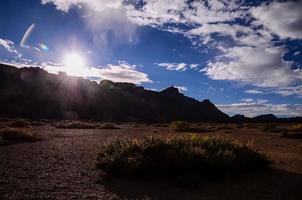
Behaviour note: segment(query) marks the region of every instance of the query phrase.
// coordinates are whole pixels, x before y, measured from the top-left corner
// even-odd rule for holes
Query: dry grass
[[[302,124],[293,124],[285,129],[287,130],[285,131],[294,132],[301,132],[302,134]]]
[[[23,129],[17,128],[6,128],[0,130],[0,144],[7,144],[15,142],[31,142],[36,141],[39,139],[36,133],[34,133],[27,131]]]

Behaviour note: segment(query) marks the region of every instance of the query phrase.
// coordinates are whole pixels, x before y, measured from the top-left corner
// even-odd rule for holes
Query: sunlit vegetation
[[[88,122],[72,121],[70,122],[62,122],[58,123],[55,127],[57,128],[66,129],[95,129],[99,128],[99,125],[97,124],[92,124]]]
[[[33,142],[39,140],[37,134],[29,131],[17,128],[6,128],[0,130],[0,145],[9,144],[15,142]]]
[[[284,132],[281,136],[285,138],[298,139],[302,139],[302,124],[294,124],[290,126],[283,130]]]
[[[273,124],[267,124],[265,125],[264,126],[264,131],[266,131],[278,133],[282,133],[281,136],[282,137],[287,138],[298,139],[302,139],[302,124],[277,124],[279,125]]]
[[[192,177],[211,180],[218,179],[228,176],[233,176],[239,173],[257,171],[267,169],[273,162],[265,155],[257,151],[250,144],[241,144],[233,142],[221,137],[201,137],[194,134],[190,134],[185,136],[174,136],[166,137],[154,136],[141,139],[117,139],[107,144],[101,145],[98,155],[96,163],[97,168],[104,171],[110,176],[131,177],[153,179],[165,179],[169,180],[175,178],[190,181]]]
[[[287,127],[287,129],[285,130],[292,132],[301,132],[302,134],[302,124],[292,124],[291,126]]]
[[[193,124],[188,122],[182,121],[175,121],[171,123],[171,127],[177,132],[205,132],[214,131],[213,127],[208,127],[199,125],[199,126]]]

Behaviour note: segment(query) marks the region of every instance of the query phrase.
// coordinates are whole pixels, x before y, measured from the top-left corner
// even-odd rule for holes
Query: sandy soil
[[[128,124],[118,125],[121,129],[113,130],[89,129],[57,129],[47,124],[43,126],[27,128],[28,130],[36,132],[43,140],[32,143],[19,143],[0,147],[0,199],[252,199],[302,199],[301,187],[302,183],[302,140],[280,138],[280,133],[262,132],[263,125],[248,124],[243,126],[229,125],[231,130],[223,129],[212,132],[198,134],[205,135],[214,135],[219,134],[243,142],[253,141],[255,147],[269,155],[275,161],[274,169],[258,174],[244,174],[232,179],[217,183],[207,183],[195,189],[185,189],[166,183],[145,182],[131,180],[109,179],[93,167],[99,145],[116,137],[140,137],[150,134],[178,134],[168,127],[159,127],[143,125],[135,125]],[[211,124],[208,126],[223,126]]]

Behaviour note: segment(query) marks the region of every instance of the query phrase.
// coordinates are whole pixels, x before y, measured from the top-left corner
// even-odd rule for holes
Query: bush
[[[284,133],[280,136],[284,138],[298,139],[302,139],[302,133]]]
[[[30,126],[30,122],[28,120],[22,119],[17,119],[13,121],[9,124],[9,127],[18,128],[26,128]]]
[[[172,127],[175,131],[180,132],[186,132],[186,131],[191,129],[191,127],[190,123],[183,121],[174,121],[176,122],[172,122]]]
[[[276,124],[265,124],[263,128],[264,131],[273,132],[280,132],[280,128],[279,130]]]
[[[5,141],[1,135],[0,136],[0,146],[4,145],[5,143]]]
[[[93,129],[100,128],[96,125],[95,125],[85,122],[71,121],[73,122],[62,122],[58,124],[55,126],[56,128],[69,129]]]
[[[267,156],[255,150],[249,145],[236,144],[220,137],[201,137],[191,134],[186,136],[170,137],[165,138],[161,137],[149,137],[142,139],[117,139],[108,144],[102,145],[99,151],[96,164],[97,168],[105,171],[108,175],[119,176],[126,176],[156,179],[188,177],[201,177],[211,179],[221,178],[225,176],[242,172],[261,170],[265,169],[272,163]]]
[[[206,128],[200,127],[193,127],[189,122],[181,121],[174,121],[176,122],[172,122],[172,128],[177,132],[207,132],[212,130]]]
[[[153,125],[155,126],[153,127],[169,127],[169,125],[164,123],[158,123]]]
[[[301,133],[302,133],[302,124],[294,124],[289,127],[287,127],[286,131],[294,132]]]
[[[0,130],[0,136],[2,139],[0,139],[0,141],[3,140],[0,143],[4,144],[7,143],[18,141],[28,141],[32,142],[38,140],[38,138],[36,134],[31,132],[26,131],[21,129],[9,128],[5,129]]]
[[[120,129],[114,125],[115,124],[110,123],[106,123],[100,127],[102,128],[100,129]]]

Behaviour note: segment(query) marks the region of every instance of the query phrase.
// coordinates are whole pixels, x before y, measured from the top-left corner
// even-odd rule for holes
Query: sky
[[[79,76],[98,82],[104,79],[120,82],[130,82],[152,90],[159,91],[170,86],[175,86],[184,94],[199,100],[209,99],[228,115],[241,114],[251,117],[262,114],[272,113],[280,117],[302,116],[302,0],[279,1],[247,0],[121,0],[0,0],[0,62],[20,67],[40,67],[51,73],[65,72],[70,75]]]

